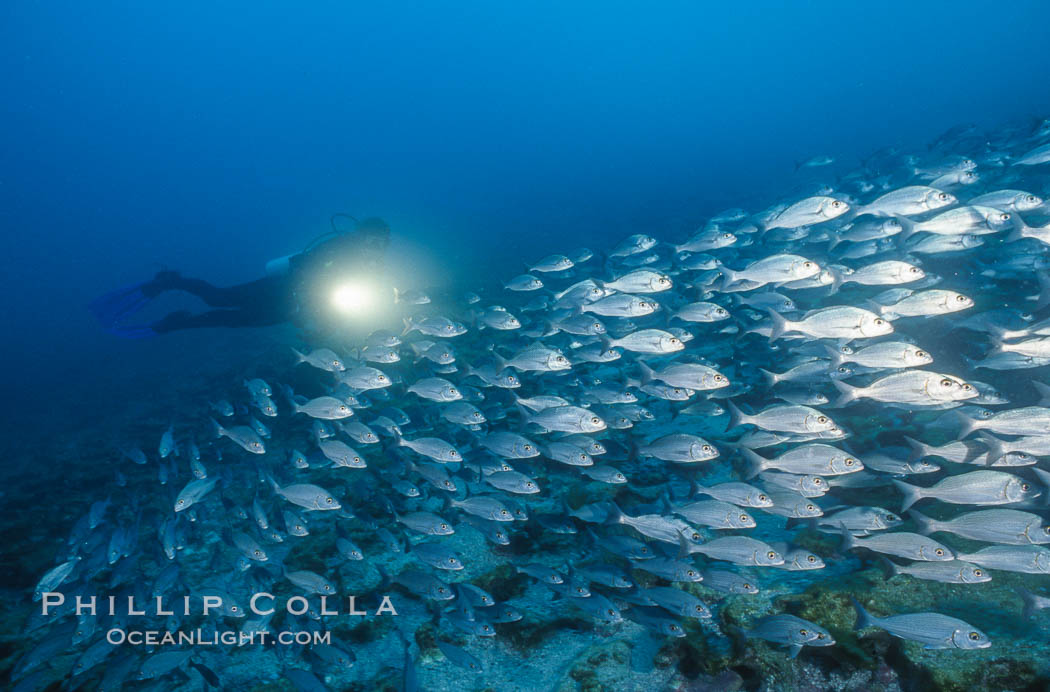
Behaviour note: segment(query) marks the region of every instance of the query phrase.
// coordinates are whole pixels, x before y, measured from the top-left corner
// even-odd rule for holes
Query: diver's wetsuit
[[[214,309],[196,314],[185,311],[173,312],[147,327],[155,334],[185,329],[213,327],[265,327],[287,322],[301,324],[315,312],[320,301],[315,294],[330,279],[362,270],[373,271],[380,265],[389,241],[389,227],[381,219],[369,219],[361,222],[355,232],[338,234],[289,259],[289,267],[286,273],[228,287],[219,287],[203,280],[183,277],[176,272],[164,271],[140,287],[141,294],[150,300],[165,291],[181,291],[197,296]]]
[[[173,312],[150,326],[156,333],[163,333],[182,329],[208,327],[256,327],[269,326],[296,320],[299,306],[291,276],[270,276],[250,282],[227,287],[217,287],[204,280],[187,278],[171,272],[163,272],[142,288],[147,296],[152,297],[169,290],[178,290],[197,296],[211,307],[216,309],[197,314],[184,311]]]

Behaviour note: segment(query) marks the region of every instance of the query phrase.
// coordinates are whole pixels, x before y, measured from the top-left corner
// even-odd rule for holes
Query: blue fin
[[[115,328],[120,320],[135,313],[147,304],[151,299],[144,293],[143,288],[148,282],[144,282],[114,290],[98,298],[91,303],[89,307],[101,324],[108,330]]]

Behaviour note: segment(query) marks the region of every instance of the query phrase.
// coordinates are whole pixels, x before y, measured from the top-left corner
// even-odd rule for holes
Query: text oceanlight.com
[[[285,646],[294,644],[309,646],[324,644],[331,645],[331,632],[305,631],[281,631],[274,633],[267,631],[237,631],[231,630],[219,631],[202,629],[173,631],[167,630],[129,630],[114,628],[106,632],[106,641],[112,645],[153,646],[243,646],[280,644]]]

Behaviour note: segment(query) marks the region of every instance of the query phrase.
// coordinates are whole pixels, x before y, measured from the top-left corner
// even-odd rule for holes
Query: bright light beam
[[[365,313],[372,308],[375,302],[375,294],[371,286],[359,283],[344,283],[335,288],[331,296],[333,306],[342,313],[350,315],[357,315]]]

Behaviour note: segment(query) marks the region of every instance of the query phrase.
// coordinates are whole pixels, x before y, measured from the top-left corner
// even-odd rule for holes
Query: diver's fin
[[[143,289],[148,282],[141,282],[114,290],[96,299],[89,304],[89,308],[100,322],[106,327],[114,326],[119,320],[136,312],[150,301]]]

